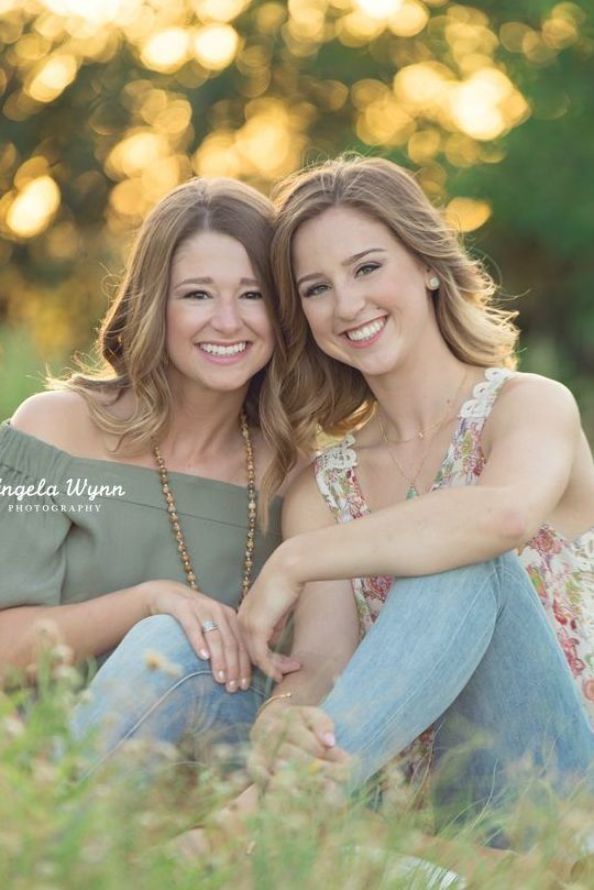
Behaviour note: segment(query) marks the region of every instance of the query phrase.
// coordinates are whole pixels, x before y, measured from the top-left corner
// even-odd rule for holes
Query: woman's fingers
[[[310,711],[307,717],[308,725],[311,730],[316,736],[324,747],[325,751],[324,758],[328,760],[336,759],[331,755],[336,747],[336,739],[333,721],[324,711],[319,708],[315,708]]]
[[[237,645],[238,677],[237,684],[238,688],[244,690],[248,689],[251,681],[251,676],[252,668],[247,648],[243,640],[236,614],[233,611],[229,616],[229,623],[230,629],[234,636]],[[228,681],[227,685],[228,691],[235,691],[235,689],[230,687]]]
[[[180,623],[190,643],[200,658],[211,662],[211,669],[214,679],[218,682],[226,685],[227,690],[231,692],[249,687],[252,672],[248,649],[242,638],[241,631],[235,610],[201,593],[197,593],[172,582],[170,589],[166,582],[159,582],[160,586],[151,603],[152,614],[163,613],[169,614]]]
[[[274,681],[274,683],[278,683],[282,680],[283,674],[276,665],[272,657],[274,653],[269,650],[267,644],[260,646],[248,646],[252,663],[256,666],[268,677]]]
[[[279,653],[273,652],[270,656],[271,660],[279,671],[284,675],[300,670],[302,665],[296,658]]]
[[[282,673],[272,659],[269,644],[272,638],[276,624],[284,619],[288,612],[288,608],[280,609],[276,617],[266,616],[262,622],[259,610],[254,610],[251,605],[254,598],[253,589],[248,594],[241,605],[238,614],[240,626],[252,663],[260,668],[263,673],[278,683],[282,678]]]
[[[224,684],[234,683],[236,689],[238,684],[238,659],[237,642],[228,624],[226,616],[221,612],[215,616],[204,619],[202,616],[200,619],[210,654],[211,668],[215,681]],[[213,628],[206,631],[204,626],[208,627],[208,621],[217,625]]]
[[[204,633],[200,623],[196,618],[191,608],[187,608],[176,611],[171,610],[170,614],[175,618],[182,627],[190,643],[195,651],[202,660],[208,660],[210,657],[210,653]]]
[[[284,743],[280,746],[276,756],[283,760],[282,751],[286,744],[297,750],[301,751],[306,757],[323,758],[328,749],[310,729],[302,725],[288,726]]]
[[[279,748],[271,768],[273,774],[280,770],[293,766],[302,766],[318,759],[306,751],[301,745],[297,745],[287,740]]]

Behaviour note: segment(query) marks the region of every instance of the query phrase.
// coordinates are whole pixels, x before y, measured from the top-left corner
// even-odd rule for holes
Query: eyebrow
[[[378,248],[373,247],[352,255],[340,263],[344,267],[348,266],[367,255],[373,253],[386,253],[387,251],[383,248],[378,247]],[[307,281],[321,277],[322,273],[315,272],[317,273],[310,273],[301,277],[296,283],[298,287]]]
[[[214,280],[210,277],[195,277],[182,280],[174,285],[174,289],[177,289],[189,284],[200,285],[214,284]],[[251,278],[241,278],[239,282],[240,285],[260,286],[258,280]]]

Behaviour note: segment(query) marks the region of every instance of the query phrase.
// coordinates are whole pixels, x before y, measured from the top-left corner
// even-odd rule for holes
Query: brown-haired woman
[[[2,577],[0,581],[0,645],[3,673],[28,668],[36,659],[41,627],[68,646],[76,663],[93,656],[103,662],[73,720],[77,736],[100,727],[98,755],[105,758],[126,739],[144,737],[173,742],[213,728],[239,738],[255,714],[262,692],[251,688],[251,666],[237,621],[236,608],[260,567],[279,541],[279,500],[271,501],[284,476],[291,447],[286,419],[278,394],[286,357],[279,332],[269,260],[273,213],[271,202],[246,185],[226,179],[192,180],[172,191],[153,210],[139,232],[120,290],[103,324],[98,342],[103,369],[74,374],[55,390],[30,397],[0,429]],[[258,487],[260,511],[267,522],[257,522]]]
[[[516,332],[511,315],[493,306],[494,282],[467,254],[407,171],[383,159],[340,159],[298,174],[280,189],[272,255],[285,329],[290,338],[285,397],[298,446],[310,446],[317,425],[332,436],[358,426],[300,476],[285,501],[284,523],[289,539],[271,556],[241,608],[240,617],[253,661],[281,684],[253,728],[259,775],[268,776],[279,761],[300,755],[335,760],[341,751],[352,755],[352,781],[357,786],[397,755],[405,759],[407,776],[433,774],[434,795],[444,818],[468,817],[505,801],[513,790],[508,778],[528,760],[563,792],[585,775],[594,758],[594,664],[594,465],[573,398],[565,387],[539,376],[514,372]],[[303,670],[282,680],[266,649],[273,625],[297,602],[295,653]],[[495,828],[487,838],[494,846],[508,842]],[[338,660],[347,667],[334,685]],[[515,772],[515,794],[524,786]]]

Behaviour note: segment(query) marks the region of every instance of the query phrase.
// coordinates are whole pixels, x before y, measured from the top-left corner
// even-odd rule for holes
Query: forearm
[[[416,499],[406,501],[346,524],[331,526],[300,534],[284,542],[271,558],[277,569],[282,567],[296,583],[382,575],[401,577],[431,574],[490,559],[518,546],[525,539],[526,529],[520,512],[506,506],[506,497],[496,490],[467,487],[438,491]]]
[[[318,705],[332,689],[338,677],[345,665],[344,660],[328,655],[314,654],[294,648],[291,654],[302,664],[300,670],[286,675],[274,688],[272,695],[278,696],[290,693],[291,695],[282,701],[287,705]]]
[[[7,609],[0,612],[0,650],[2,654],[0,668],[5,669],[10,666],[19,669],[26,669],[35,663],[41,651],[53,642],[64,644],[70,648],[75,662],[104,653],[118,644],[132,626],[149,614],[145,594],[141,586],[124,589],[80,603],[57,606],[24,606]]]

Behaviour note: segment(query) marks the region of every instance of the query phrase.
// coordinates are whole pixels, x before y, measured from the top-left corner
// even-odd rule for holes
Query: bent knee
[[[160,614],[143,619],[131,628],[112,654],[119,659],[145,665],[150,669],[172,670],[174,666],[181,669],[183,674],[203,670],[209,670],[208,666],[197,654],[191,645],[182,627],[172,615]]]

